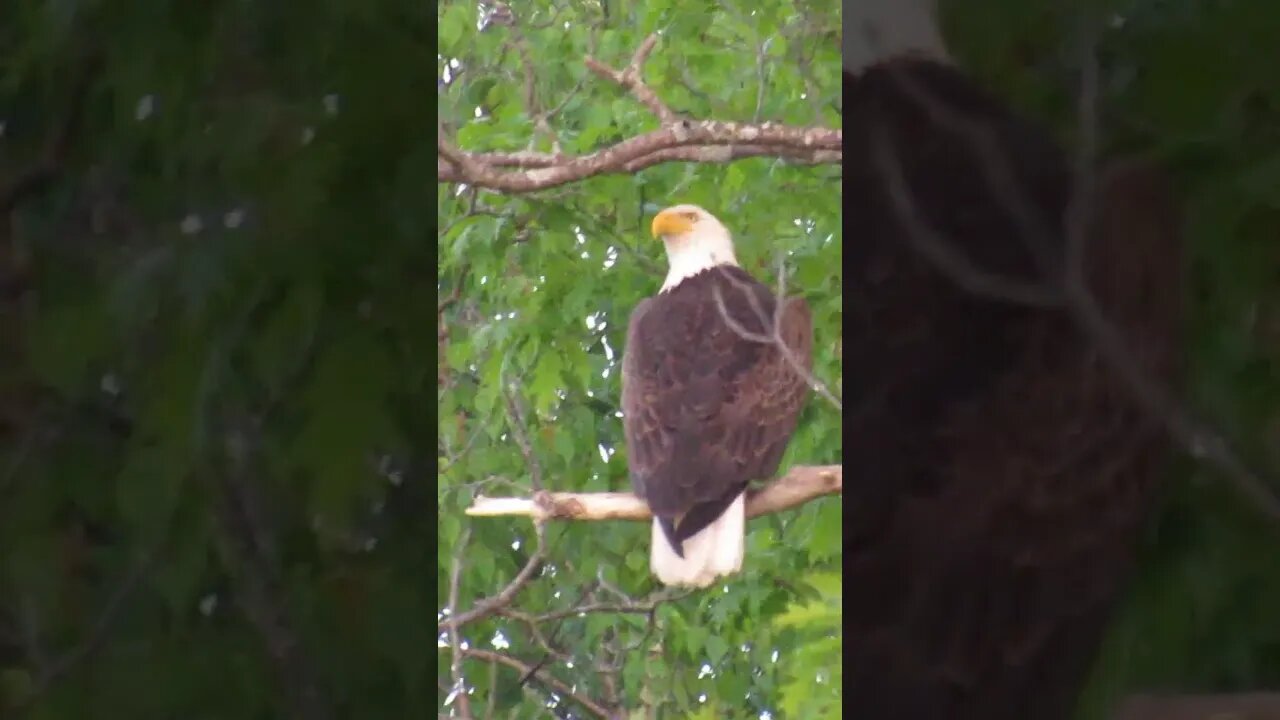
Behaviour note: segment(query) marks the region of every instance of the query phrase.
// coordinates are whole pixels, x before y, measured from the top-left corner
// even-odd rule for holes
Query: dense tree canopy
[[[86,2],[0,4],[0,607],[0,717],[422,717],[430,714],[503,718],[598,717],[616,707],[632,717],[829,717],[839,708],[841,502],[832,496],[750,521],[745,572],[703,593],[661,592],[648,573],[648,524],[468,517],[477,495],[527,497],[535,490],[593,492],[627,490],[616,372],[629,310],[659,285],[664,259],[646,229],[654,210],[680,201],[701,204],[727,222],[749,271],[807,297],[815,314],[816,375],[832,396],[813,396],[782,467],[841,463],[841,280],[839,6],[834,0],[440,2],[434,24],[424,3]],[[1188,403],[1263,469],[1280,467],[1280,281],[1276,275],[1280,86],[1273,69],[1280,5],[1259,1],[1082,3],[1101,14],[1099,114],[1105,152],[1151,152],[1171,169],[1184,202],[1193,273]],[[1189,458],[1171,477],[1080,714],[1102,719],[1122,696],[1145,690],[1230,691],[1280,686],[1280,572],[1276,571],[1277,526],[1213,467]],[[990,0],[947,13],[947,37],[961,63],[1012,104],[1075,140],[1081,16],[1074,4]],[[437,182],[428,178],[432,113],[425,66],[437,44]],[[690,120],[684,141],[660,132],[667,111]],[[769,141],[721,144],[747,126]],[[641,136],[625,157],[591,155]]]
[[[531,522],[465,518],[462,512],[476,495],[527,495],[535,488],[560,491],[629,490],[618,409],[620,357],[631,307],[657,290],[666,264],[659,244],[648,235],[648,222],[659,208],[678,203],[697,203],[719,216],[735,234],[739,258],[759,279],[774,282],[780,257],[792,292],[803,292],[815,313],[815,375],[838,394],[841,303],[839,166],[760,156],[727,164],[658,164],[633,173],[609,174],[530,194],[496,193],[463,183],[439,186],[441,330],[440,604],[460,614],[512,581],[538,545]],[[472,688],[473,713],[488,699],[525,713],[558,702],[577,716],[590,716],[566,691],[599,703],[680,716],[701,711],[706,717],[838,707],[838,634],[795,652],[813,639],[805,623],[838,606],[841,509],[836,497],[752,522],[746,574],[720,590],[668,599],[650,576],[648,523],[549,523],[545,529],[546,563],[507,607],[458,628],[458,641],[470,647],[451,676],[449,637],[441,645],[441,680],[452,690],[459,675]],[[483,15],[478,30],[473,4],[441,5],[440,114],[445,133],[463,152],[554,152],[579,155],[658,128],[660,112],[591,66],[625,69],[650,34],[661,31],[640,77],[670,111],[691,119],[839,128],[839,5],[833,2],[735,7],[714,3],[513,5],[510,20]],[[832,402],[815,397],[802,419],[783,466],[840,462],[840,412]],[[492,662],[494,652],[546,670],[520,687],[521,672]],[[449,597],[452,572],[458,572],[457,597]]]
[[[1275,272],[1277,219],[1273,184],[1265,181],[1280,152],[1280,87],[1264,58],[1280,32],[1280,7],[1246,2],[1111,2],[1063,5],[997,1],[983,4],[986,12],[960,12],[961,3],[946,3],[947,37],[961,63],[1014,106],[1055,128],[1068,147],[1075,147],[1084,126],[1078,111],[1087,48],[1094,45],[1098,74],[1095,113],[1101,155],[1143,154],[1160,162],[1171,172],[1183,207],[1189,270],[1186,405],[1215,426],[1263,474],[1274,499],[1280,455],[1280,351],[1276,331],[1280,308],[1280,281]],[[1080,718],[1106,718],[1119,699],[1132,692],[1228,692],[1280,686],[1280,625],[1271,609],[1280,603],[1280,575],[1274,563],[1280,527],[1270,506],[1240,490],[1247,476],[1201,460],[1212,448],[1183,444],[1182,464],[1170,477],[1141,548],[1138,571],[1123,599],[1079,710]]]
[[[1255,281],[1242,280],[1236,273],[1257,263],[1242,222],[1266,232],[1265,201],[1250,205],[1239,198],[1249,194],[1223,190],[1223,178],[1254,173],[1237,164],[1252,159],[1238,147],[1241,130],[1263,148],[1274,148],[1274,138],[1266,133],[1273,87],[1261,72],[1266,43],[1248,42],[1232,48],[1235,69],[1211,76],[1201,68],[1189,69],[1185,47],[1191,45],[1209,53],[1235,30],[1254,41],[1271,35],[1276,18],[1246,14],[1241,5],[1186,4],[1180,7],[1150,5],[1101,8],[1116,14],[1082,15],[1079,8],[1067,10],[1026,3],[989,3],[988,13],[956,12],[947,14],[947,33],[957,57],[981,79],[1023,111],[1049,124],[1070,147],[1081,131],[1076,99],[1084,69],[1083,41],[1100,34],[1090,47],[1099,65],[1100,89],[1093,99],[1100,108],[1091,119],[1101,128],[1101,154],[1152,153],[1173,172],[1186,207],[1193,276],[1193,311],[1190,318],[1192,369],[1187,404],[1217,427],[1245,457],[1267,466],[1275,460],[1266,456],[1267,437],[1275,432],[1274,373],[1261,369],[1275,365],[1264,334],[1259,336],[1259,314],[1275,294],[1275,278],[1251,274]],[[487,114],[482,104],[464,100],[460,118],[445,131],[456,135],[459,146],[448,151],[472,151],[474,158],[495,161],[489,169],[527,167],[499,153],[533,152],[524,159],[532,166],[533,153],[582,154],[656,129],[663,118],[661,110],[627,87],[610,87],[608,73],[590,74],[577,64],[579,55],[590,55],[617,69],[625,68],[633,48],[642,47],[649,33],[661,29],[663,38],[640,74],[649,89],[683,116],[740,121],[763,119],[799,124],[822,123],[821,116],[804,114],[816,96],[810,76],[823,68],[802,54],[771,54],[760,41],[759,28],[774,33],[767,9],[745,26],[738,25],[744,14],[733,9],[688,8],[697,14],[698,45],[685,41],[690,26],[675,18],[681,11],[656,2],[633,9],[612,6],[579,8],[594,24],[575,18],[564,28],[570,33],[587,31],[589,39],[552,63],[515,64],[507,73],[507,89],[523,107],[510,110],[520,130],[508,136],[473,138],[479,125],[498,134],[503,119],[500,107]],[[1169,487],[1143,547],[1143,565],[1123,603],[1080,712],[1085,717],[1105,717],[1120,698],[1134,690],[1207,689],[1231,690],[1268,685],[1278,670],[1272,656],[1275,634],[1268,619],[1259,614],[1266,605],[1259,597],[1274,597],[1276,577],[1268,571],[1266,559],[1275,542],[1274,529],[1266,519],[1265,507],[1236,493],[1243,474],[1222,471],[1212,463],[1190,463],[1169,478]],[[708,201],[698,194],[693,201],[719,209],[727,206],[729,218],[743,217],[747,228],[770,227],[769,213],[779,213],[777,223],[785,226],[793,209],[807,207],[806,196],[788,194],[794,205],[752,202],[757,195],[773,198],[781,162],[756,158],[724,166],[713,164],[623,167],[624,178],[577,172],[566,185],[562,177],[545,185],[549,192],[531,194],[508,177],[499,182],[474,170],[468,174],[457,165],[446,165],[441,177],[475,181],[467,190],[452,184],[447,191],[458,207],[473,208],[467,192],[477,192],[487,206],[510,202],[522,209],[493,220],[496,231],[482,237],[512,233],[501,262],[518,278],[536,277],[537,295],[553,275],[528,269],[551,261],[545,247],[555,245],[555,227],[530,232],[529,220],[545,214],[529,206],[551,196],[556,208],[584,209],[597,193],[610,195],[597,206],[621,227],[620,241],[572,216],[559,241],[573,248],[563,262],[587,261],[603,235],[605,248],[621,249],[618,280],[600,288],[601,302],[624,311],[647,290],[627,284],[625,272],[645,262],[644,217],[666,202],[684,201],[684,197],[655,199],[643,192],[666,174],[679,179],[666,181],[684,193],[697,193],[703,180],[709,178]],[[680,600],[657,612],[655,634],[678,642],[708,629],[718,647],[734,647],[741,636],[744,648],[756,647],[764,637],[780,652],[773,668],[752,662],[750,648],[726,658],[723,663],[744,662],[765,678],[777,672],[777,690],[768,686],[769,679],[753,681],[745,704],[735,696],[736,673],[717,673],[714,667],[691,678],[701,648],[695,644],[684,649],[669,642],[652,646],[676,686],[675,707],[722,704],[711,714],[728,712],[783,714],[817,712],[820,705],[801,709],[793,703],[815,697],[812,661],[832,663],[836,655],[811,654],[802,634],[775,635],[779,624],[771,611],[780,606],[738,606],[731,625],[715,622],[736,592],[753,592],[732,582],[722,598]],[[572,440],[591,439],[587,442],[571,442],[562,435],[569,414],[556,412],[573,401],[572,382],[562,377],[579,367],[588,379],[600,369],[556,359],[547,359],[559,373],[547,416],[519,412],[518,391],[492,390],[518,409],[500,408],[498,440],[516,443],[512,469],[486,475],[487,482],[501,482],[515,475],[520,485],[500,492],[491,485],[474,486],[455,503],[462,508],[471,493],[526,494],[533,488],[588,490],[621,489],[624,476],[617,463],[624,455],[608,456],[617,436],[608,434],[607,406],[600,417],[581,416],[589,429],[575,432]],[[820,504],[776,519],[782,533],[760,523],[750,536],[752,544],[767,532],[769,550],[780,540],[791,550],[804,549],[809,555],[771,567],[768,550],[750,557],[757,558],[740,585],[751,586],[755,571],[773,580],[773,584],[756,583],[756,592],[778,592],[778,582],[817,574],[834,566],[824,562],[822,550],[830,540],[824,520],[807,528],[807,513],[823,513]],[[599,567],[575,575],[576,583],[592,576],[639,590],[645,589],[642,529],[617,525],[551,526],[547,533],[562,533],[571,549],[586,541],[600,547],[631,531],[630,554],[606,560],[605,573],[618,572],[620,576],[602,576]],[[536,27],[543,15],[520,13],[511,17],[499,11],[492,27],[477,26],[478,40],[467,39],[472,63],[493,68],[493,58],[509,53],[519,56],[521,43],[537,43],[537,34],[503,35],[503,28],[520,18]],[[617,697],[624,706],[645,705],[647,690],[662,681],[646,674],[639,679],[640,695],[632,684],[616,695],[607,682],[594,687],[584,674],[571,671],[566,663],[584,661],[572,652],[562,657],[541,647],[533,653],[548,662],[538,667],[553,675],[559,658],[561,677],[577,679],[584,697]],[[557,449],[543,445],[539,452],[538,443],[562,442],[563,452],[582,452],[581,446],[600,448],[603,471],[591,472],[589,481],[582,483],[581,461],[568,462],[555,472],[542,469]],[[609,124],[583,144],[573,144],[580,126],[572,116],[584,94],[587,107],[609,102]],[[599,336],[605,366],[613,358],[624,323],[618,312],[605,310],[603,328],[594,316],[586,329]],[[763,87],[794,104],[773,115],[756,115],[756,106],[769,107],[771,95],[761,102],[751,92],[750,72],[758,70],[763,57],[768,67]],[[473,74],[470,85],[465,78],[468,55],[450,55],[442,50],[442,66],[459,59],[459,93],[480,85],[490,94],[493,87]],[[547,544],[548,566],[559,569],[594,560]],[[537,600],[537,585],[519,585],[519,600],[541,608],[558,606],[554,583],[547,583],[552,600]],[[535,394],[542,356],[524,360],[534,368],[509,387]],[[474,532],[516,533],[518,542],[532,530],[505,526],[495,532],[492,519],[467,523]],[[823,167],[791,166],[786,171],[801,173],[819,186],[828,177]],[[802,260],[794,271],[805,292],[821,292],[821,277],[805,277]],[[791,463],[821,461],[820,453],[804,452],[801,437],[787,460]],[[781,14],[803,25],[814,7],[800,2]],[[582,380],[592,399],[616,397],[616,387],[603,383],[594,387]],[[475,451],[477,441],[461,432],[470,416],[460,421],[456,446]],[[512,656],[521,654],[520,641],[502,633],[503,650]],[[510,323],[509,337],[520,337],[536,319]],[[574,648],[598,659],[598,643],[589,638]],[[769,46],[797,47],[783,27]],[[558,87],[573,97],[562,105],[544,98]],[[526,558],[516,556],[502,579],[514,578]],[[557,317],[550,328],[539,328],[538,333],[556,334],[569,326]],[[487,293],[467,285],[457,296],[476,300]],[[826,616],[828,635],[838,637],[838,613]],[[688,95],[704,75],[723,96],[703,88]],[[595,38],[627,38],[603,52]],[[530,432],[544,417],[555,425],[554,431]],[[1212,111],[1187,96],[1196,91],[1204,92]],[[488,31],[496,48],[478,60]],[[518,300],[506,300],[492,315],[496,320],[507,307],[519,308]],[[472,680],[475,668],[462,662],[454,670]],[[737,33],[737,43],[722,48],[720,35]],[[1229,196],[1234,216],[1215,215]],[[479,394],[491,385],[481,376],[472,379]],[[458,637],[457,642],[484,642],[475,632]],[[1181,79],[1190,74],[1205,81],[1188,88]],[[557,166],[555,159],[540,155],[538,168]],[[619,563],[631,559],[631,586]],[[785,73],[794,68],[800,73],[789,86],[784,83]],[[497,189],[503,199],[476,190],[476,185]],[[1224,337],[1222,327],[1242,327],[1241,334]],[[442,508],[448,508],[446,477],[442,477]],[[1230,551],[1234,561],[1205,563]],[[1215,454],[1194,446],[1182,448],[1211,458]],[[573,310],[593,314],[596,300]],[[820,416],[806,417],[806,427],[825,422]],[[500,285],[488,292],[511,293],[521,291]],[[490,360],[510,367],[516,356],[503,355],[504,360]],[[450,640],[445,639],[441,656],[452,656]],[[457,286],[442,278],[442,295]],[[805,602],[799,594],[785,600],[792,606]],[[739,186],[736,171],[747,173],[747,184]],[[821,617],[820,605],[808,605],[806,611]],[[531,646],[541,642],[527,632],[522,637]],[[763,694],[774,702],[751,704]],[[527,342],[542,347],[543,334]],[[444,563],[448,540],[442,540],[441,559]],[[454,557],[473,557],[453,547]],[[579,291],[586,279],[578,279],[571,287]],[[547,696],[533,690],[530,702]],[[534,441],[520,441],[521,429]],[[735,207],[746,204],[750,210],[741,214]],[[687,685],[699,688],[692,700]],[[632,218],[625,218],[626,208],[635,208]],[[475,119],[465,116],[481,106]],[[615,29],[611,23],[620,19],[624,26]],[[562,37],[558,28],[542,28]],[[442,204],[451,198],[442,189]],[[1191,584],[1199,588],[1198,594],[1187,590]],[[504,586],[500,580],[489,594]],[[617,302],[629,293],[630,302]],[[481,275],[491,283],[493,274]],[[594,354],[588,343],[586,357]],[[838,368],[832,376],[840,383]]]

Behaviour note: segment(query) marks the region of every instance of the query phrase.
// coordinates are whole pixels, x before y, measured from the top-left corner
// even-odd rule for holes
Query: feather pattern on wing
[[[797,362],[806,374],[811,368],[812,326],[809,307],[800,296],[786,299],[780,327],[785,342],[795,353],[791,362],[776,344],[745,338],[741,332],[768,336],[774,320],[775,298],[769,290],[737,266],[722,265],[693,276],[671,290],[643,301],[631,315],[622,369],[624,427],[633,489],[660,519],[673,547],[679,555],[681,542],[715,519],[744,491],[749,480],[770,478],[776,471],[808,393],[807,380],[795,366]],[[723,299],[723,309],[738,327],[726,323],[716,293]]]
[[[920,218],[985,272],[1031,284],[1047,275],[1010,213],[1011,199],[991,189],[981,164],[1002,161],[975,150],[972,139],[943,122],[929,103],[940,105],[993,138],[1030,210],[1051,230],[1049,260],[1064,258],[1064,225],[1072,183],[1068,160],[1046,133],[1019,119],[953,68],[926,61],[900,60],[845,78],[846,128],[844,211],[857,228],[846,250],[850,317],[845,326],[844,363],[856,395],[845,425],[844,461],[856,469],[845,485],[845,625],[855,639],[846,646],[845,683],[859,716],[881,718],[983,717],[992,720],[1062,720],[1069,717],[1133,557],[1135,540],[1162,471],[1166,439],[1065,310],[1009,303],[965,290],[911,246],[876,159],[877,142],[891,142]],[[1122,332],[1142,369],[1166,383],[1176,382],[1181,276],[1176,213],[1159,175],[1141,164],[1117,165],[1099,178],[1095,220],[1085,243],[1085,277],[1100,307]]]

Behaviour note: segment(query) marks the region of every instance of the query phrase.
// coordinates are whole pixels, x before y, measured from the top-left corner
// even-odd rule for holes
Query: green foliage
[[[617,407],[617,366],[629,310],[659,284],[663,260],[645,225],[662,205],[698,202],[728,222],[750,271],[772,281],[781,249],[791,286],[810,299],[817,331],[816,375],[838,390],[842,259],[838,170],[755,159],[724,165],[669,164],[515,197],[438,184],[430,203],[431,104],[465,151],[550,151],[553,139],[534,124],[528,90],[565,153],[588,152],[657,126],[646,107],[585,69],[584,54],[621,68],[647,33],[663,33],[642,77],[674,110],[697,118],[838,125],[840,7],[832,0],[747,3],[587,0],[510,3],[522,37],[480,15],[491,3],[440,3],[436,94],[424,87],[432,24],[423,3],[85,2],[0,4],[0,180],[36,163],[71,106],[74,81],[92,55],[101,58],[59,176],[0,225],[0,282],[16,261],[30,290],[20,305],[0,292],[0,717],[26,702],[26,717],[293,717],[296,688],[245,606],[243,537],[228,520],[230,475],[254,490],[273,596],[306,661],[305,677],[342,716],[402,718],[446,711],[450,647],[428,656],[430,595],[444,609],[460,538],[469,530],[457,602],[464,609],[502,589],[526,564],[536,540],[526,520],[468,519],[462,511],[476,495],[526,495],[536,476],[547,489],[602,491],[628,487]],[[1087,7],[1124,15],[1103,37],[1107,149],[1152,149],[1175,170],[1186,202],[1195,287],[1190,339],[1192,396],[1256,457],[1280,465],[1280,320],[1275,247],[1280,91],[1272,66],[1280,10],[1267,3],[1097,1]],[[614,689],[633,717],[826,717],[839,705],[841,507],[830,499],[751,522],[745,572],[725,585],[658,604],[653,612],[576,612],[543,624],[553,657],[519,617],[487,617],[462,629],[469,647],[506,652],[599,699]],[[1094,718],[1132,688],[1242,689],[1280,684],[1280,597],[1273,530],[1202,467],[1177,470],[1081,710]],[[1066,5],[992,0],[979,12],[949,13],[947,33],[958,55],[1001,95],[1072,136],[1072,45]],[[647,526],[624,522],[549,525],[546,568],[517,596],[516,611],[553,614],[593,596],[605,607],[652,597]],[[546,687],[506,667],[465,660],[472,704],[509,718],[548,717]],[[840,414],[815,397],[783,463],[840,463]],[[433,528],[430,470],[436,464],[438,519]]]
[[[791,629],[799,636],[790,669],[790,678],[780,687],[781,707],[789,717],[833,718],[841,715],[842,661],[842,633],[833,633],[832,629],[841,627],[842,586],[840,573],[813,573],[807,580],[818,596],[807,602],[794,602],[787,611],[774,619],[776,626]]]
[[[841,256],[838,167],[794,166],[769,158],[722,165],[662,164],[633,175],[605,175],[543,193],[513,196],[443,187],[440,192],[440,294],[447,297],[460,286],[460,300],[444,312],[448,343],[441,356],[447,377],[440,389],[440,602],[443,607],[463,510],[475,495],[527,495],[534,480],[555,491],[629,490],[619,408],[619,364],[630,310],[659,287],[666,261],[646,227],[658,208],[682,202],[699,203],[725,221],[734,233],[740,259],[757,276],[772,283],[782,251],[791,291],[805,293],[815,313],[816,375],[837,389],[840,380]],[[697,118],[839,126],[839,20],[837,3],[645,3],[539,3],[512,5],[528,49],[499,24],[478,31],[474,4],[441,4],[441,72],[452,57],[459,79],[440,93],[440,115],[462,149],[475,152],[548,150],[551,140],[533,126],[525,88],[524,52],[533,58],[534,112],[559,107],[550,123],[565,153],[587,153],[658,126],[650,111],[623,90],[586,71],[584,55],[623,68],[648,33],[662,31],[643,78],[673,109]],[[590,669],[606,657],[618,665],[618,695],[624,708],[655,706],[663,717],[758,717],[804,717],[781,710],[779,686],[791,673],[796,639],[770,625],[796,596],[776,579],[838,568],[841,505],[826,500],[750,525],[746,573],[732,582],[658,607],[654,629],[643,614],[590,615],[544,626],[568,657],[549,661],[544,668],[589,697],[605,697],[602,676]],[[575,606],[586,592],[616,605],[621,599],[605,586],[642,600],[659,588],[648,570],[650,527],[639,523],[557,523],[547,527],[548,574],[523,589],[516,603],[522,612],[541,613]],[[527,519],[473,519],[458,605],[464,609],[509,582],[527,558],[534,537]],[[840,412],[817,396],[810,403],[784,465],[840,462]],[[515,691],[518,674],[499,670],[496,690],[487,690],[488,664],[468,660],[464,666],[475,704],[498,692],[498,716],[537,716],[547,697],[543,690]],[[536,664],[546,653],[522,622],[498,618],[463,627],[467,642]],[[440,646],[440,680],[450,686],[450,647]],[[755,61],[760,47],[767,51],[763,69]],[[829,634],[840,626],[836,617],[827,619]]]
[[[76,77],[99,57],[61,173],[44,191],[26,199],[0,232],[0,259],[18,247],[31,289],[16,320],[7,286],[0,304],[0,657],[0,717],[27,702],[27,717],[287,717],[292,690],[243,602],[245,566],[230,548],[246,540],[226,520],[232,437],[246,440],[241,470],[268,534],[266,572],[289,631],[308,658],[308,677],[334,707],[354,706],[362,717],[426,716],[434,694],[427,683],[432,527],[428,487],[434,419],[425,371],[436,352],[423,338],[434,325],[429,188],[432,100],[424,85],[433,25],[421,2],[299,4],[150,2],[5,3],[0,15],[0,187],[38,159],[67,115]]]

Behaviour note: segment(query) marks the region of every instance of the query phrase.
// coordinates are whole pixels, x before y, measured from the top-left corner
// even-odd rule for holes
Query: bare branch
[[[1061,294],[1049,285],[1028,283],[987,272],[973,263],[957,248],[928,225],[918,208],[907,185],[903,170],[888,132],[878,126],[871,131],[875,134],[870,144],[874,163],[883,176],[889,198],[894,210],[907,232],[903,236],[914,251],[923,257],[952,282],[965,291],[975,296],[1038,307],[1053,307],[1062,305]]]
[[[466,515],[482,517],[507,516],[528,516],[539,522],[547,520],[573,520],[588,521],[621,520],[643,521],[653,518],[648,505],[633,493],[559,493],[537,492],[532,499],[478,497],[466,511]],[[821,466],[795,466],[786,475],[759,490],[748,493],[745,511],[748,518],[785,511],[824,496],[842,493],[842,467],[837,465]]]
[[[450,665],[452,684],[449,695],[457,700],[459,715],[466,720],[473,717],[462,668],[463,653],[459,625],[456,614],[464,552],[470,535],[470,527],[464,529],[457,543],[453,556],[453,562],[450,573],[446,624],[448,629],[452,659]]]
[[[536,545],[535,550],[517,576],[504,588],[494,596],[481,600],[470,610],[450,616],[447,620],[439,623],[439,629],[444,630],[452,623],[459,627],[468,623],[494,614],[510,605],[522,588],[532,580],[535,573],[545,559],[545,528],[539,520],[535,523]]]
[[[531,614],[507,608],[499,611],[497,614],[523,623],[528,628],[534,639],[547,655],[561,661],[571,660],[571,656],[554,646],[551,641],[542,630],[539,618]]]
[[[629,139],[587,155],[569,156],[539,168],[517,171],[504,171],[454,147],[443,135],[437,143],[442,160],[438,164],[438,181],[443,182],[460,182],[510,194],[519,194],[560,186],[598,175],[635,172],[646,167],[677,160],[710,163],[721,163],[744,157],[770,156],[796,160],[809,164],[840,163],[842,156],[842,130],[817,127],[797,127],[766,123],[755,125],[730,122],[685,120]]]
[[[752,157],[768,157],[783,158],[798,164],[840,164],[841,150],[817,150],[797,148],[775,144],[739,143],[730,145],[697,145],[660,149],[626,162],[614,169],[603,171],[599,174],[634,172],[655,165],[667,162],[725,163]],[[563,155],[525,150],[514,152],[469,153],[471,159],[488,167],[527,170],[555,168],[565,165],[566,159]],[[454,173],[453,169],[446,162],[441,168],[441,173]],[[442,177],[441,181],[463,181],[461,177]]]
[[[678,115],[662,102],[655,92],[646,85],[641,77],[643,66],[659,40],[659,36],[655,33],[648,36],[639,46],[627,67],[620,71],[609,67],[589,56],[584,59],[585,65],[598,75],[619,85],[628,91],[654,114],[663,125],[674,123],[679,119]]]
[[[296,630],[285,600],[273,531],[250,473],[250,431],[232,427],[226,435],[223,467],[209,477],[212,488],[220,496],[215,512],[218,534],[225,568],[231,577],[233,593],[253,628],[257,631],[265,651],[279,676],[294,716],[316,720],[331,717],[331,709]]]
[[[161,556],[162,548],[158,546],[147,553],[119,584],[108,599],[86,638],[73,648],[42,667],[29,691],[13,706],[2,708],[12,713],[12,717],[17,718],[34,708],[35,702],[55,683],[97,652],[107,638],[120,613],[148,573],[153,569]]]
[[[842,130],[822,127],[798,127],[767,123],[751,124],[683,119],[663,103],[641,77],[643,65],[657,43],[658,35],[651,35],[639,46],[628,65],[622,70],[612,68],[589,56],[583,61],[592,72],[624,88],[658,118],[662,127],[585,155],[569,156],[556,152],[491,153],[462,151],[449,140],[442,124],[438,129],[438,183],[461,183],[509,194],[526,193],[564,185],[597,175],[631,173],[666,162],[725,163],[748,157],[771,157],[806,164],[839,164],[842,159]],[[529,107],[538,131],[555,135],[546,121],[561,108],[542,114]],[[526,73],[526,100],[533,100],[530,76]]]
[[[648,614],[661,605],[691,594],[693,590],[686,590],[678,593],[659,592],[648,601],[630,601],[623,603],[591,603],[575,606],[564,610],[554,611],[535,616],[529,616],[530,620],[537,623],[551,622],[574,616],[595,613],[636,614]]]
[[[1085,283],[1083,267],[1063,268],[1053,257],[1052,235],[1014,176],[1011,159],[990,128],[965,117],[936,98],[905,73],[897,72],[895,78],[907,95],[920,105],[939,127],[964,139],[979,167],[982,178],[1017,226],[1019,238],[1041,267],[1049,286],[1060,292],[1062,304],[1144,414],[1164,428],[1189,456],[1212,464],[1268,517],[1280,522],[1280,503],[1264,474],[1250,465],[1218,429],[1196,418],[1160,380],[1152,376],[1134,354],[1121,330],[1109,319]],[[873,144],[878,168],[887,181],[896,211],[911,245],[932,261],[941,273],[965,289],[971,289],[972,274],[956,262],[956,252],[941,256],[936,251],[951,244],[921,233],[921,225],[905,210],[914,206],[904,182],[893,182],[903,171],[892,155],[887,138]],[[1096,171],[1091,162],[1097,140],[1092,118],[1082,129],[1073,191],[1085,193],[1083,198],[1071,197],[1066,223],[1068,256],[1072,262],[1083,262],[1083,236],[1092,228],[1092,177]],[[1086,68],[1078,114],[1096,116],[1097,70]],[[986,294],[1004,294],[1008,299],[1033,287],[997,286],[986,276]],[[1015,300],[1028,304],[1042,304],[1052,296],[1041,299],[1029,292]]]
[[[1077,143],[1072,194],[1066,214],[1066,234],[1067,242],[1065,283],[1085,287],[1085,246],[1088,233],[1088,224],[1094,213],[1093,205],[1097,171],[1096,162],[1099,129],[1098,108],[1098,88],[1097,29],[1093,28],[1082,45],[1082,76],[1077,105],[1077,124],[1079,135]]]

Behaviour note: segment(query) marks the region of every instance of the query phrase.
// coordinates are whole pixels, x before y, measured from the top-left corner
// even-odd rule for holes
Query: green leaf
[[[714,666],[718,665],[728,651],[729,645],[720,635],[712,634],[706,637],[703,647],[708,662]]]
[[[68,394],[74,394],[85,384],[90,370],[106,350],[111,326],[103,304],[82,302],[65,304],[45,309],[41,314],[38,322],[27,324],[27,351],[30,355],[31,363],[43,381]]]
[[[397,369],[382,345],[372,334],[362,330],[352,330],[322,349],[310,382],[303,395],[308,411],[307,419],[292,447],[301,467],[312,475],[310,508],[322,521],[343,534],[363,501],[367,501],[378,484],[374,471],[375,453],[393,447],[399,440],[389,412],[388,400]]]
[[[471,21],[473,9],[463,4],[455,4],[450,6],[441,6],[442,11],[439,21],[438,37],[441,50],[453,50],[458,47],[467,31],[468,26]]]
[[[277,307],[256,337],[254,363],[258,373],[266,385],[274,391],[296,372],[305,358],[304,353],[317,330],[323,305],[323,289],[318,283],[297,283],[290,287],[283,302]]]
[[[116,486],[117,503],[121,518],[143,538],[155,542],[167,531],[188,471],[185,465],[186,455],[155,446],[133,449],[117,478]]]
[[[559,353],[551,348],[547,348],[539,359],[529,387],[531,393],[533,397],[535,409],[541,413],[548,413],[552,406],[558,402],[557,392],[564,390],[563,377],[563,363]]]
[[[839,502],[824,502],[819,506],[813,528],[813,538],[809,546],[810,555],[816,561],[821,561],[841,555],[843,545],[843,518],[842,507]]]

